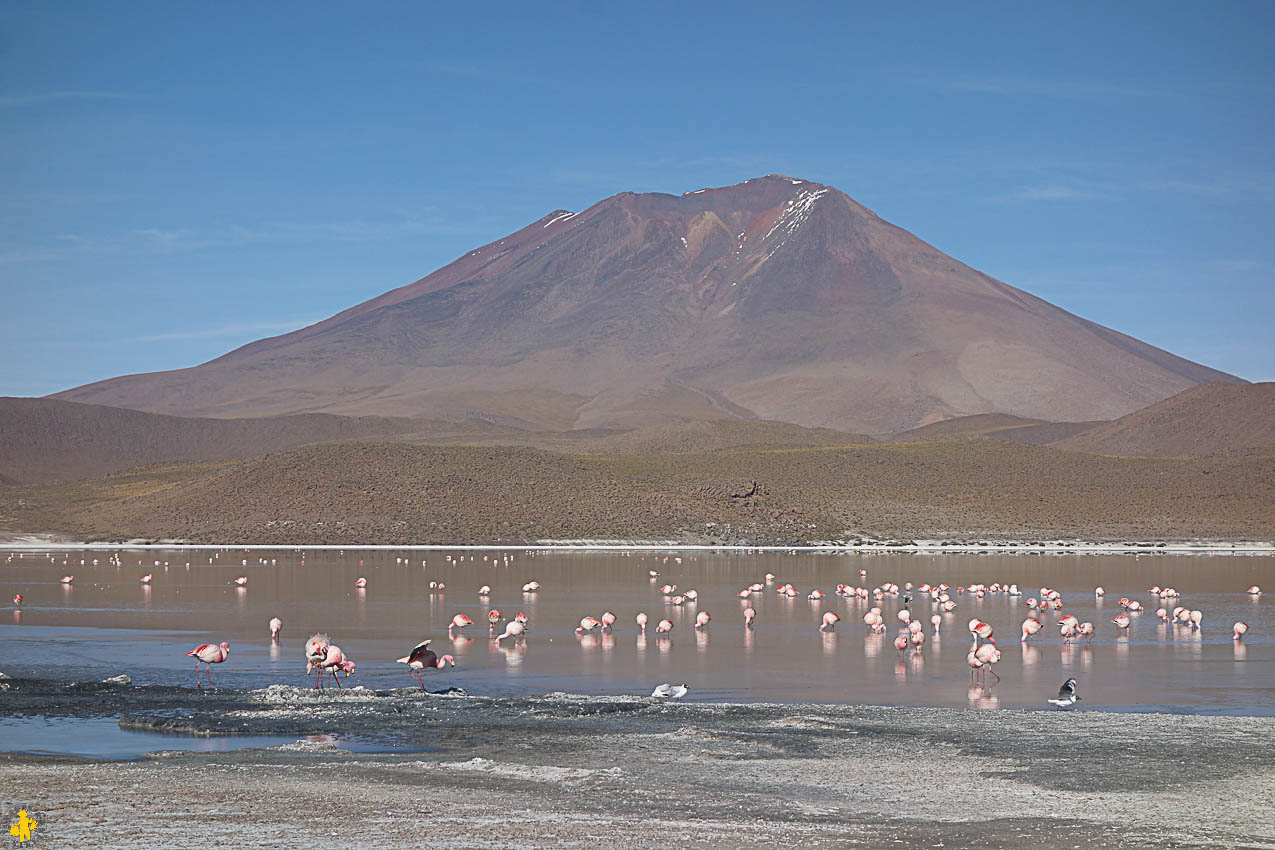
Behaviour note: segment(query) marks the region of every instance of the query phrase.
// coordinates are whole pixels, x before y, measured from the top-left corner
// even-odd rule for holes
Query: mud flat
[[[364,844],[440,848],[619,846],[758,847],[1029,847],[1275,847],[1268,801],[1275,797],[1275,720],[1267,718],[811,705],[657,703],[648,699],[557,694],[513,700],[399,690],[314,693],[289,686],[206,693],[177,688],[86,685],[44,680],[8,680],[0,697],[0,716],[39,712],[75,718],[116,714],[127,727],[203,734],[354,734],[384,743],[387,753],[350,753],[322,740],[222,754],[158,753],[135,763],[7,756],[0,758],[0,786],[6,811],[24,805],[39,822],[39,847],[350,846]]]

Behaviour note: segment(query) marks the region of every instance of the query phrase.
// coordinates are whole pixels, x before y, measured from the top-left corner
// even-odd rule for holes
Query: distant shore
[[[9,679],[0,715],[39,706],[41,712],[122,716],[125,726],[195,734],[260,733],[359,735],[416,751],[350,752],[320,740],[219,754],[170,752],[124,763],[7,755],[0,758],[4,805],[26,807],[39,822],[40,846],[124,847],[148,844],[179,848],[243,844],[247,834],[285,844],[343,848],[368,835],[400,847],[577,846],[581,844],[705,847],[843,847],[920,846],[1018,848],[1049,843],[1091,847],[1275,847],[1275,829],[1261,800],[1275,798],[1275,748],[1253,745],[1275,737],[1273,718],[792,704],[671,704],[638,697],[595,697],[561,694],[515,699],[423,694],[409,690],[317,692],[282,685],[256,691],[215,692]]]
[[[0,548],[15,551],[203,550],[338,551],[449,551],[453,550],[490,551],[521,549],[552,551],[635,551],[861,553],[895,552],[912,554],[941,553],[1154,554],[1200,554],[1275,555],[1275,541],[1202,541],[1180,542],[1146,541],[1111,543],[1084,541],[990,541],[977,543],[893,542],[852,543],[830,542],[789,545],[697,544],[672,541],[587,540],[583,541],[518,541],[484,544],[289,544],[244,542],[226,543],[197,543],[182,541],[75,541],[35,535],[24,535],[0,540]]]

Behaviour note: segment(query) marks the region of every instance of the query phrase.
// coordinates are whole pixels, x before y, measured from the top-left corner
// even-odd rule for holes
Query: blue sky
[[[0,394],[38,395],[118,374],[192,366],[254,339],[300,327],[411,280],[556,208],[579,209],[620,190],[681,192],[779,171],[834,185],[892,221],[976,268],[1089,318],[1249,380],[1275,380],[1275,76],[1268,36],[1275,30],[1273,3],[938,4],[895,10],[852,4],[511,3],[319,4],[28,3],[0,3]]]

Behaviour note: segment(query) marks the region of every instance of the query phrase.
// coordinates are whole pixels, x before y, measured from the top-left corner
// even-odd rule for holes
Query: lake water
[[[425,674],[431,689],[459,686],[474,694],[521,695],[561,691],[589,694],[648,694],[658,682],[688,683],[690,700],[871,703],[1041,709],[1066,677],[1078,678],[1083,709],[1275,715],[1275,596],[1251,597],[1244,590],[1255,583],[1275,593],[1275,556],[945,555],[701,552],[427,551],[121,550],[120,567],[107,562],[114,552],[15,552],[0,569],[0,669],[7,673],[94,681],[125,672],[137,683],[194,685],[193,661],[183,654],[200,643],[230,641],[229,660],[212,668],[217,686],[251,688],[276,683],[307,685],[303,643],[312,632],[326,632],[359,666],[343,684],[380,688],[414,686],[404,667],[393,662],[423,638],[456,657],[457,667]],[[849,601],[833,595],[837,584],[872,587],[908,583],[951,584],[956,610],[943,614],[940,633],[932,635],[930,598],[917,595],[910,609],[927,622],[924,648],[900,654],[893,646],[901,597]],[[993,625],[1003,657],[994,668],[1002,680],[988,688],[972,682],[965,656],[972,642],[966,623],[976,617]],[[1182,595],[1177,603],[1205,613],[1201,631],[1159,623],[1153,611],[1162,604],[1146,591],[1152,585],[1175,587]],[[1064,609],[1044,616],[1045,628],[1025,647],[1019,639],[1026,601],[1044,585],[1061,591]],[[488,633],[487,614],[493,608],[531,618],[526,639],[498,646]],[[1055,623],[1068,612],[1097,626],[1093,643],[1063,645]],[[1144,604],[1125,638],[1110,621],[1123,595]],[[613,633],[578,636],[573,631],[583,616],[618,615]],[[1023,596],[957,594],[957,586],[1017,583]],[[667,582],[699,591],[698,602],[672,606],[657,589]],[[868,634],[861,617],[878,604],[890,629],[883,635]],[[744,602],[736,594],[768,573],[777,580]],[[451,637],[446,625],[461,612],[476,624]],[[283,621],[282,639],[272,645],[266,623],[275,615]],[[818,630],[827,610],[843,618],[832,633]],[[675,624],[670,638],[656,637],[654,624],[666,617]],[[740,613],[747,603],[758,611],[754,628],[745,629]],[[1231,639],[1236,619],[1251,626],[1242,644]],[[651,617],[645,637],[633,622],[639,610]],[[701,610],[713,616],[706,631],[692,628]],[[797,599],[775,593],[782,582],[797,587]],[[7,603],[16,592],[25,596],[20,611]],[[520,590],[533,579],[542,585],[536,594]],[[805,598],[816,587],[828,595],[820,601]],[[1106,587],[1106,597],[1095,599],[1094,585]]]

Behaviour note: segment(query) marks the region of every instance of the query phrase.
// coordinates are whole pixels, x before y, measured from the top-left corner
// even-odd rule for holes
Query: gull
[[[668,683],[664,683],[657,686],[651,694],[652,698],[659,698],[682,699],[688,692],[688,686],[685,682],[679,685],[675,685]]]
[[[1076,693],[1077,680],[1069,677],[1059,689],[1058,698],[1048,700],[1048,702],[1062,709],[1068,709],[1081,699]]]

